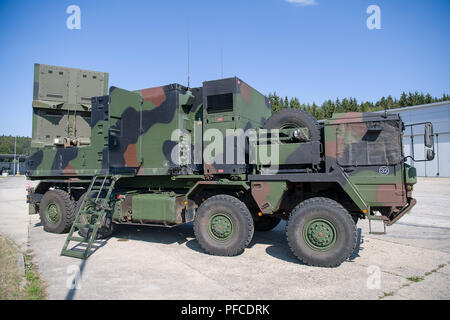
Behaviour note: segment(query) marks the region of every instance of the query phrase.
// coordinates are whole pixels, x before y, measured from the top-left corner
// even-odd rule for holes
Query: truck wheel
[[[110,236],[114,233],[115,229],[115,225],[112,221],[111,214],[109,211],[106,215],[104,223],[102,227],[98,229],[96,237],[96,239],[102,239],[106,238]],[[79,232],[81,236],[86,238],[89,237],[92,230],[87,228],[78,228]],[[86,196],[87,193],[84,193],[77,202],[76,208],[76,212],[77,214],[80,209],[81,204]],[[94,221],[87,221],[85,215],[81,215],[80,218],[80,223],[84,224],[96,222]],[[85,208],[85,209],[89,209],[89,205],[88,204]]]
[[[201,247],[208,253],[213,255],[228,256],[232,256],[240,254],[250,242],[253,236],[254,230],[254,225],[252,217],[248,209],[243,202],[232,196],[226,195],[217,195],[210,198],[203,202],[199,208],[195,217],[194,224],[194,233]]]
[[[275,228],[279,223],[281,219],[276,217],[270,216],[263,216],[259,217],[259,216],[254,218],[254,222],[255,230],[258,231],[264,232],[269,231]]]
[[[60,189],[53,190],[50,190],[45,193],[41,200],[40,205],[39,215],[45,231],[59,234],[64,233],[69,231],[75,218],[75,206],[74,202],[70,197],[68,193]]]
[[[297,109],[284,109],[277,112],[270,117],[267,121],[264,126],[265,129],[278,129],[287,128],[304,127],[308,128],[310,141],[320,141],[321,138],[320,133],[319,125],[316,119],[312,115],[305,111]]]
[[[297,205],[291,213],[287,223],[286,230],[288,243],[293,253],[299,260],[308,265],[324,267],[333,267],[337,266],[350,257],[356,247],[357,237],[356,226],[351,216],[345,208],[335,201],[327,198],[311,198]]]

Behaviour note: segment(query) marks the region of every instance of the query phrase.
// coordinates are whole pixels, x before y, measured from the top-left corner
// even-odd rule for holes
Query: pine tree
[[[441,101],[450,101],[450,95],[443,93],[442,97],[439,98],[433,97],[429,94],[420,93],[416,90],[414,93],[410,92],[406,93],[402,92],[399,99],[395,98],[390,95],[387,98],[383,97],[374,103],[369,101],[358,103],[357,99],[352,97],[342,99],[342,101],[338,98],[334,101],[330,99],[326,100],[319,106],[315,103],[309,104],[301,103],[296,97],[290,98],[286,96],[284,99],[278,96],[274,93],[267,96],[271,101],[273,113],[284,108],[297,108],[311,113],[318,119],[331,118],[334,113],[357,112],[370,112],[404,107],[431,103]]]

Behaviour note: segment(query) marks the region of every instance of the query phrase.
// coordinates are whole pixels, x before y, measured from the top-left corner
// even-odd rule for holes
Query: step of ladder
[[[85,252],[79,251],[69,250],[65,250],[63,249],[61,253],[61,255],[62,255],[75,258],[83,259],[88,258],[85,256]]]
[[[377,216],[369,218],[369,234],[378,235],[385,235],[386,233],[386,221],[389,221],[386,217],[382,216]],[[383,226],[383,231],[372,231],[372,221],[378,221],[382,222]]]
[[[72,241],[76,241],[82,243],[88,243],[89,239],[90,238],[80,237],[70,237],[69,240]]]
[[[74,223],[71,228],[61,251],[61,255],[75,258],[86,259],[90,254],[92,245],[96,238],[98,230],[101,228],[109,208],[109,202],[111,194],[114,188],[115,182],[120,178],[117,176],[94,176],[91,182],[84,198],[75,217]],[[84,251],[74,250],[76,248],[68,249],[69,244],[71,241],[76,242],[79,244],[88,244]],[[79,237],[73,236],[74,232],[78,229],[88,228],[87,237]],[[88,216],[90,219],[95,218],[95,222],[86,223]],[[91,203],[90,211],[86,209],[86,204]],[[91,195],[93,190],[99,192],[95,195]],[[84,222],[79,219],[83,216],[85,217]]]

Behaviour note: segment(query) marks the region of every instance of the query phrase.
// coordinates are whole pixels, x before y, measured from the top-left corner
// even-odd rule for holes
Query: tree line
[[[14,136],[8,135],[10,136],[3,135],[1,136],[0,137],[0,154],[14,154]],[[30,146],[31,142],[31,138],[27,137],[17,137],[16,144],[16,154],[23,155],[29,155]]]
[[[450,95],[444,93],[441,98],[433,97],[429,94],[419,93],[416,90],[413,94],[412,92],[407,93],[403,92],[399,98],[393,98],[390,94],[387,98],[383,97],[379,100],[375,102],[358,102],[356,98],[346,98],[333,100],[329,99],[325,101],[319,106],[315,103],[309,104],[301,103],[298,98],[294,97],[289,99],[287,96],[283,98],[279,96],[275,92],[268,95],[271,103],[272,113],[274,113],[284,108],[297,108],[309,112],[317,119],[324,119],[331,118],[333,113],[356,112],[371,112],[405,107],[410,106],[426,104],[444,101],[450,101]]]

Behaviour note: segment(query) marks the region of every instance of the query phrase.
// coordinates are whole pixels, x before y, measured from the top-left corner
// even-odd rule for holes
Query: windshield
[[[359,123],[350,123],[340,124],[337,129],[337,155],[338,163],[343,166],[380,165],[391,165],[398,164],[402,158],[401,131],[401,122],[392,120],[378,121]]]

